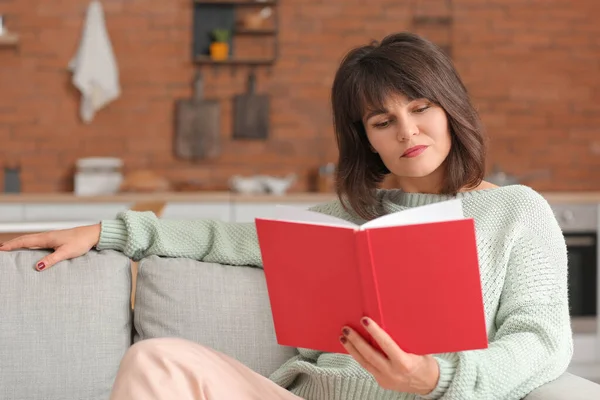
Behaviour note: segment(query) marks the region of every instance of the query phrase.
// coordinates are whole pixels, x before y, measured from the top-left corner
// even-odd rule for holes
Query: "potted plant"
[[[210,45],[210,55],[213,60],[224,60],[228,58],[229,52],[229,40],[230,34],[229,30],[225,29],[214,29],[212,32],[213,41]]]

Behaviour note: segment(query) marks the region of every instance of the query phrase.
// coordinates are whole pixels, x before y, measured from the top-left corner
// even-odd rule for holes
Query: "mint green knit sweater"
[[[475,220],[486,321],[490,345],[488,349],[436,355],[441,374],[436,388],[424,398],[462,400],[521,399],[533,389],[556,378],[566,370],[572,355],[572,342],[567,295],[567,257],[565,243],[560,229],[548,204],[539,194],[524,186],[517,185],[458,194],[463,200],[464,215]],[[253,223],[240,224],[209,220],[159,220],[151,212],[127,212],[118,215],[116,220],[103,221],[98,249],[116,249],[135,259],[153,255],[188,258],[238,266],[261,266],[261,256]],[[312,400],[415,399],[420,397],[413,394],[388,391],[381,388],[368,372],[349,356],[299,349],[300,354],[283,365],[269,378],[303,398]],[[388,213],[451,198],[444,195],[415,194],[392,190],[380,190],[378,196],[382,210]],[[345,212],[338,201],[315,206],[313,210],[359,223],[365,222]],[[440,325],[438,335],[444,335],[444,327]]]

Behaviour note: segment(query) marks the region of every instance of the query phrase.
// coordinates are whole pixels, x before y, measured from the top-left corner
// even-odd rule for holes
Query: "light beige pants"
[[[123,357],[111,394],[111,400],[228,400],[298,400],[298,397],[237,361],[219,352],[187,340],[174,338],[160,338],[140,341],[132,346]]]

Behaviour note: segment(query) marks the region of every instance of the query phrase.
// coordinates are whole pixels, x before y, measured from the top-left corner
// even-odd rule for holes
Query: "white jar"
[[[123,179],[122,169],[123,163],[121,159],[109,157],[92,157],[88,158],[79,159],[76,164],[76,171],[74,179],[74,189],[75,195],[81,196],[108,195],[114,194],[118,192]]]

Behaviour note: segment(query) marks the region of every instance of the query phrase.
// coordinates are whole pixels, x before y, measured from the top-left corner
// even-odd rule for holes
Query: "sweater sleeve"
[[[520,399],[536,388],[555,379],[565,371],[571,359],[573,348],[567,294],[567,254],[563,235],[549,206],[536,200],[528,202],[516,218],[519,232],[514,236],[495,322],[497,330],[487,349],[439,355],[435,356],[441,370],[437,387],[425,399],[500,399],[505,400]],[[515,207],[520,207],[524,203],[521,198]]]
[[[98,250],[111,249],[120,251],[135,261],[153,255],[168,257],[181,257],[229,265],[262,267],[262,260],[254,223],[234,223],[208,219],[194,220],[181,220],[161,219],[151,212],[125,211],[117,215],[117,220],[102,220],[100,239],[96,247]],[[311,210],[343,218],[346,214],[337,201],[312,206]]]

